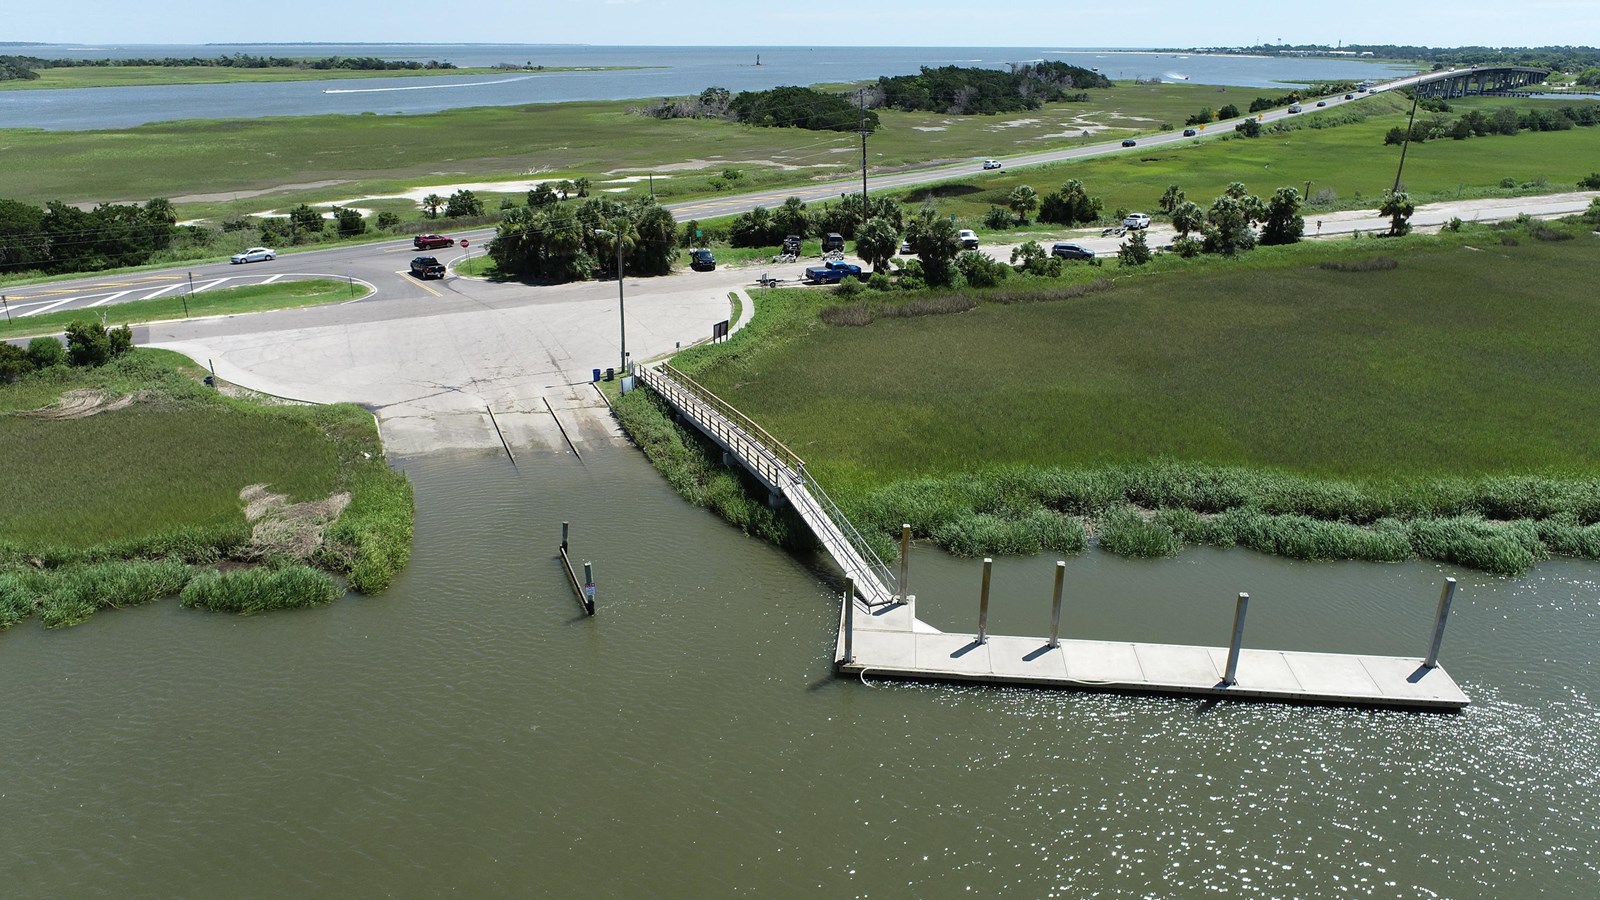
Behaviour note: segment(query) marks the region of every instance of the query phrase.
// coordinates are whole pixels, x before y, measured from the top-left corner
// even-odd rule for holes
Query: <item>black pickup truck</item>
[[[414,257],[410,264],[410,271],[413,276],[421,279],[444,278],[446,274],[446,267],[434,257],[428,256]]]

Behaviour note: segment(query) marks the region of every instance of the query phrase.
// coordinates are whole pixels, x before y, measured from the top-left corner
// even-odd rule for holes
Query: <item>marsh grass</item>
[[[352,499],[339,519],[327,528],[312,561],[367,594],[384,589],[409,559],[414,513],[411,486],[403,475],[388,468],[371,414],[355,406],[264,406],[222,395],[195,382],[201,371],[178,354],[140,349],[100,369],[53,369],[0,388],[0,623],[13,623],[37,610],[47,626],[74,624],[97,609],[176,593],[185,583],[173,573],[247,556],[251,530],[238,493],[245,485],[265,483],[294,503],[349,491]],[[15,414],[49,404],[66,389],[96,389],[112,397],[136,392],[140,399],[128,407],[78,419],[50,421]]]
[[[262,567],[222,572],[211,570],[196,575],[181,589],[180,602],[183,606],[214,611],[250,614],[269,610],[299,608],[325,604],[337,599],[341,592],[336,582],[326,573],[302,564],[274,568]]]
[[[999,303],[982,291],[963,291],[978,305],[959,316],[876,317],[860,328],[821,328],[814,292],[763,291],[751,326],[728,343],[685,351],[675,363],[805,455],[810,468],[863,530],[885,545],[907,521],[916,534],[968,555],[1079,545],[1064,535],[1088,524],[1108,551],[1162,555],[1179,543],[1242,546],[1295,558],[1387,561],[1422,556],[1505,574],[1519,572],[1551,553],[1593,557],[1600,546],[1600,439],[1588,423],[1600,419],[1600,334],[1569,324],[1590,321],[1597,311],[1585,277],[1591,253],[1584,242],[1535,242],[1492,254],[1466,250],[1485,233],[1469,226],[1460,236],[1417,236],[1381,242],[1395,266],[1370,265],[1372,240],[1256,250],[1238,261],[1170,260],[1168,269],[1117,276],[1115,292],[1064,293],[1078,283],[1012,279]],[[1362,274],[1354,279],[1318,264],[1346,262]]]

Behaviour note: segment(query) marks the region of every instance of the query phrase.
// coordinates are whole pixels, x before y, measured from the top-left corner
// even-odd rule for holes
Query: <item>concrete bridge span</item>
[[[1446,99],[1472,95],[1520,92],[1529,90],[1532,86],[1543,82],[1553,70],[1543,68],[1514,66],[1480,67],[1462,70],[1454,70],[1423,76],[1416,81],[1416,90],[1419,96]]]

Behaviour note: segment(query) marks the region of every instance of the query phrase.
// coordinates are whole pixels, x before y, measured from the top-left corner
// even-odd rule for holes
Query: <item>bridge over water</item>
[[[1514,66],[1494,66],[1451,71],[1422,76],[1416,82],[1416,90],[1419,96],[1446,99],[1462,97],[1470,95],[1520,93],[1545,80],[1553,70],[1543,68]]]

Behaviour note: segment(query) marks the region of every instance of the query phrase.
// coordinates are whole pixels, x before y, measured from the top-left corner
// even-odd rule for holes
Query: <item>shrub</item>
[[[983,218],[983,225],[992,230],[1002,230],[1010,228],[1014,222],[1014,217],[1010,210],[997,206],[991,206]]]
[[[1537,225],[1529,229],[1530,236],[1541,241],[1564,241],[1573,239],[1573,234],[1567,231],[1557,229],[1542,225]]]
[[[376,223],[376,227],[380,230],[390,230],[395,228],[400,225],[401,220],[398,214],[391,211],[382,211],[377,214]]]
[[[72,366],[79,367],[97,367],[105,364],[113,356],[110,338],[104,326],[93,320],[83,319],[74,321],[67,326],[67,355]]]
[[[1516,179],[1508,177],[1499,180],[1499,187],[1507,189],[1514,189],[1517,184]]]
[[[1589,175],[1583,178],[1578,181],[1578,186],[1583,189],[1594,190],[1600,190],[1600,171]]]
[[[67,364],[67,352],[61,342],[55,337],[42,336],[33,338],[27,346],[27,356],[35,369],[44,369],[56,365]]]

